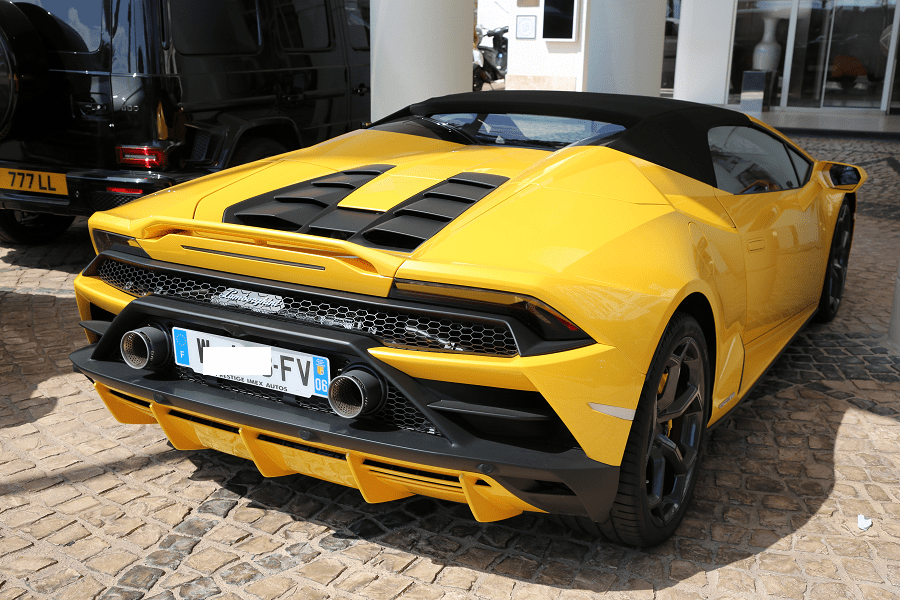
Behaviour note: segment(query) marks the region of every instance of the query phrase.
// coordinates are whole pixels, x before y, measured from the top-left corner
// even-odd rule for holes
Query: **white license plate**
[[[203,352],[206,347],[269,348],[271,352],[271,371],[265,375],[217,375],[217,377],[254,386],[307,398],[315,395],[327,397],[330,378],[329,362],[327,358],[206,333],[175,327],[173,333],[175,360],[177,365],[189,368],[199,374],[203,373]]]

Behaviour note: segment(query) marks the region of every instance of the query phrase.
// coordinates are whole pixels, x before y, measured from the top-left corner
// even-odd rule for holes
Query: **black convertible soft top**
[[[374,126],[410,117],[452,112],[529,114],[586,119],[622,125],[627,129],[607,146],[683,174],[715,187],[716,183],[707,137],[709,128],[726,125],[756,126],[746,115],[731,110],[690,102],[653,97],[581,92],[508,90],[493,92],[471,92],[432,98],[409,106],[378,121]]]

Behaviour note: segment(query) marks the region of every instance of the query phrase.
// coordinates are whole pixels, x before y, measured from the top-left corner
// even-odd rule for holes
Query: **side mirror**
[[[831,188],[843,191],[850,192],[856,191],[867,178],[866,172],[861,168],[848,164],[829,162],[823,162],[821,168],[825,181]]]

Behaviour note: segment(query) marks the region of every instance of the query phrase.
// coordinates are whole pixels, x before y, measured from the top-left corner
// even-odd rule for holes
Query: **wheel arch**
[[[286,119],[270,123],[259,124],[240,131],[229,154],[232,157],[242,143],[246,143],[249,139],[262,138],[271,139],[283,145],[289,150],[295,150],[302,147],[302,141],[295,125],[292,121]],[[291,127],[285,127],[286,123],[291,123]]]
[[[683,299],[674,311],[685,313],[693,317],[699,324],[703,332],[709,354],[711,373],[711,385],[715,385],[716,375],[717,340],[715,315],[711,304],[705,295],[700,292],[693,292]],[[709,393],[712,397],[712,389]]]

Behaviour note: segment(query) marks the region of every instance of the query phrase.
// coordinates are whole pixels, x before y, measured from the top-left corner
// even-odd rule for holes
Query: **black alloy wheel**
[[[836,316],[841,304],[848,272],[849,256],[851,248],[854,227],[855,215],[848,201],[845,199],[839,210],[828,258],[822,292],[816,317],[816,321],[825,323],[833,320]]]
[[[653,357],[645,381],[621,464],[619,488],[608,522],[598,524],[604,535],[611,540],[635,547],[649,547],[659,544],[670,537],[683,519],[695,487],[710,410],[709,396],[711,371],[705,336],[698,322],[688,314],[676,312],[667,327]]]
[[[571,529],[594,536],[602,536],[613,542],[642,548],[656,545],[668,539],[675,531],[686,513],[696,482],[710,411],[711,371],[705,336],[698,322],[688,314],[676,312],[667,327],[653,357],[642,390],[621,464],[618,491],[609,516],[605,521],[595,522],[585,517],[552,515],[551,520]]]
[[[659,528],[665,528],[681,513],[694,477],[700,452],[700,443],[703,436],[705,408],[704,388],[706,366],[697,339],[686,335],[678,343],[667,360],[657,388],[655,416],[646,456],[646,489],[647,507],[654,525]]]
[[[29,245],[39,244],[51,241],[65,232],[74,220],[74,216],[67,216],[39,213],[24,212],[16,210],[0,209],[0,241]]]

